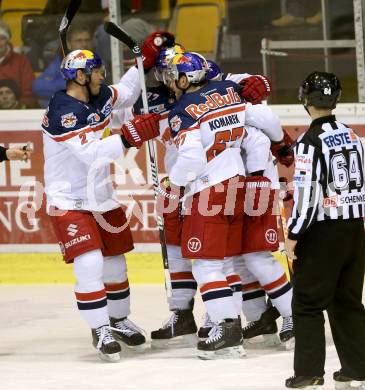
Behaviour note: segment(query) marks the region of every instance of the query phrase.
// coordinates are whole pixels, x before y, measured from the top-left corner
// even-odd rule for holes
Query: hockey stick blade
[[[128,46],[128,47],[133,53],[136,57],[141,56],[141,52],[140,48],[137,43],[133,40],[127,32],[112,22],[105,22],[104,25],[104,30],[110,35],[117,39],[123,43]]]
[[[70,26],[72,21],[80,6],[82,0],[71,0],[69,4],[61,21],[59,28],[59,34],[61,42],[62,51],[64,56],[68,53],[67,40],[67,32]]]

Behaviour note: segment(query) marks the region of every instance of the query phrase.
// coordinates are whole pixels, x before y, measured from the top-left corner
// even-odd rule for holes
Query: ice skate
[[[242,340],[241,323],[240,319],[226,319],[214,324],[214,325],[210,332],[207,339],[203,341],[199,341],[197,346],[198,350],[198,357],[205,360],[224,359],[236,359],[244,357],[246,354],[242,344]]]
[[[121,343],[128,348],[136,352],[144,352],[146,339],[143,334],[143,330],[140,328],[126,317],[120,319],[114,318],[110,318],[110,322],[113,335],[118,342]]]
[[[320,389],[322,385],[323,387],[324,381],[323,377],[318,377],[298,376],[295,376],[288,378],[285,383],[286,388],[308,389]]]
[[[243,344],[246,348],[257,349],[274,347],[280,345],[280,341],[277,335],[278,328],[277,327],[276,320],[280,315],[275,307],[271,306],[262,314],[259,320],[250,322],[247,326],[242,329],[243,340]]]
[[[107,324],[100,327],[92,330],[93,346],[98,350],[98,354],[101,359],[110,362],[119,362],[120,358],[121,347],[120,346],[113,336],[112,332]]]
[[[292,316],[288,316],[283,318],[283,322],[282,327],[279,333],[280,340],[283,346],[284,346],[286,350],[293,350],[295,346],[295,341],[293,325]]]
[[[209,333],[214,325],[214,323],[212,322],[208,313],[205,313],[204,318],[203,316],[204,320],[203,325],[199,328],[198,335],[199,339],[205,340],[204,339],[208,338],[209,334]]]
[[[340,372],[342,371],[337,371],[333,374],[333,378],[335,382],[335,389],[338,390],[349,390],[354,389],[361,390],[365,389],[365,381],[359,382],[360,381],[355,381],[348,377],[347,377]]]
[[[196,337],[197,328],[191,308],[186,310],[175,310],[167,322],[159,329],[151,332],[151,348],[160,349],[172,347],[181,347],[196,346],[197,342],[197,335]]]

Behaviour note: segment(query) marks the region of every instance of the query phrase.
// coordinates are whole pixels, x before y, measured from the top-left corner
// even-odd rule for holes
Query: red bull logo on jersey
[[[77,122],[77,118],[74,113],[67,113],[69,114],[62,115],[61,118],[61,125],[66,128],[70,128],[75,127],[75,126]]]
[[[182,122],[182,121],[176,114],[170,121],[171,128],[173,132],[178,132],[180,129]]]
[[[195,119],[199,119],[203,115],[209,111],[212,110],[242,102],[240,95],[235,91],[233,87],[230,87],[225,90],[227,90],[227,94],[223,95],[218,92],[216,92],[206,95],[206,100],[204,103],[196,104],[191,104],[184,109],[189,113],[190,117],[191,116]]]

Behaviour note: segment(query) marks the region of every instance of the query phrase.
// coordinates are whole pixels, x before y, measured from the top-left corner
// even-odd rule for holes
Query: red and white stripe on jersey
[[[197,283],[194,278],[192,272],[171,272],[170,275],[171,281],[171,285],[173,290],[178,289],[189,289],[196,290],[197,288]]]
[[[233,294],[231,289],[229,285],[228,284],[227,280],[223,280],[225,281],[219,281],[209,282],[204,284],[200,286],[200,290],[202,298],[204,302],[216,299],[227,297],[231,297]]]
[[[123,282],[119,283],[104,283],[104,284],[106,291],[106,295],[108,300],[119,300],[124,299],[130,296],[129,282],[128,279]]]
[[[112,93],[112,105],[114,106],[119,96],[118,90],[114,87],[113,86],[109,86],[110,89]]]
[[[246,283],[242,283],[242,297],[243,301],[247,301],[265,296],[265,290],[263,289],[258,281],[254,281],[256,282]]]
[[[77,305],[79,310],[87,310],[98,309],[106,306],[107,304],[107,298],[105,289],[101,289],[103,290],[92,292],[75,292],[76,299],[77,301]]]
[[[241,292],[242,290],[242,282],[240,276],[237,274],[231,274],[226,277],[228,284],[233,292]]]
[[[263,286],[262,287],[266,292],[271,299],[275,299],[280,297],[290,290],[291,286],[287,278],[285,273],[283,273],[279,278],[270,283]]]
[[[70,131],[64,134],[55,136],[43,129],[44,132],[51,137],[54,141],[59,142],[63,142],[68,140],[81,134],[86,134],[92,132],[96,132],[102,130],[104,130],[110,123],[110,117],[107,117],[104,121],[94,126],[86,126],[80,129],[74,130],[75,131]]]

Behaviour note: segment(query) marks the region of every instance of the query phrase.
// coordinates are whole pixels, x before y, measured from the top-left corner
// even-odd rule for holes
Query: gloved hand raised
[[[242,87],[241,96],[248,102],[254,104],[258,104],[262,102],[262,100],[266,100],[269,96],[272,90],[270,80],[264,76],[260,75],[253,75],[240,81],[239,83]]]
[[[145,71],[147,71],[154,67],[161,50],[167,47],[171,47],[175,44],[175,39],[174,35],[166,31],[158,31],[149,35],[144,42],[141,49],[143,60],[143,64]]]
[[[160,116],[159,114],[151,113],[152,114],[137,115],[131,120],[122,125],[121,130],[121,134],[123,142],[127,147],[133,146],[138,148],[142,146],[143,142],[154,138],[159,135],[159,126]]]

